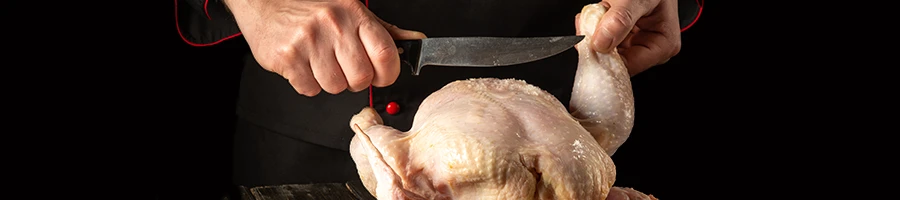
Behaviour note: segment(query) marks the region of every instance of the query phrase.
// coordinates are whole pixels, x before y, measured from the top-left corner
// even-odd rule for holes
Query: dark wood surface
[[[310,184],[290,184],[267,186],[262,186],[250,188],[242,187],[239,188],[240,193],[231,198],[225,198],[228,199],[255,200],[375,200],[360,182],[350,182],[346,183],[332,183]]]

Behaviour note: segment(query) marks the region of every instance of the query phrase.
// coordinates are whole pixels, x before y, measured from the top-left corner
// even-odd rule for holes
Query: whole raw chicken
[[[382,125],[382,120],[372,108],[365,108],[351,119],[350,125],[356,134],[351,142],[350,151],[364,185],[377,199],[627,199],[655,199],[633,189],[613,187],[616,171],[610,156],[627,138],[633,126],[634,112],[630,77],[618,53],[603,54],[592,51],[588,46],[595,26],[606,9],[597,3],[583,7],[576,32],[587,37],[575,47],[579,53],[579,62],[569,110],[551,94],[521,80],[484,78],[452,82],[429,96],[423,101],[415,116],[413,125],[407,133]]]

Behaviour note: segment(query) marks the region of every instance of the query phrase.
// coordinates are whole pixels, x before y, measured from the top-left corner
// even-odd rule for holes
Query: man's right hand
[[[417,39],[426,38],[422,32],[404,30],[382,21],[357,0],[225,0],[226,5],[230,9],[254,56],[261,66],[286,78],[298,93],[308,96],[315,96],[323,90],[334,95],[348,89],[353,92],[362,91],[370,85],[384,87],[393,84],[400,72],[400,63],[398,51],[393,39]]]

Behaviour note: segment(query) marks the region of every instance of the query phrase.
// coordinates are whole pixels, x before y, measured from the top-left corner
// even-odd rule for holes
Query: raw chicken
[[[627,139],[633,124],[634,112],[630,77],[618,53],[603,54],[592,51],[588,46],[594,27],[606,9],[598,3],[584,6],[580,16],[577,33],[588,36],[575,47],[579,53],[579,62],[569,110],[551,94],[520,80],[486,78],[463,80],[450,83],[426,98],[415,115],[413,125],[407,133],[383,125],[382,120],[372,108],[365,108],[351,119],[350,125],[356,134],[351,142],[350,151],[364,185],[377,199],[630,199],[656,199],[632,189],[613,187],[616,171],[610,156]]]

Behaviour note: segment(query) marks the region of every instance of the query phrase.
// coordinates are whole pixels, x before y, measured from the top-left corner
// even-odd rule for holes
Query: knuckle
[[[297,92],[300,94],[307,96],[314,96],[318,94],[321,89],[316,85],[311,85],[308,81],[304,80],[309,77],[289,76],[287,78],[289,82],[295,90]]]
[[[297,48],[292,47],[294,46],[289,45],[285,45],[275,49],[274,56],[275,54],[275,58],[270,59],[273,60],[284,60],[293,59],[297,56],[298,52]]]
[[[369,17],[367,14],[367,8],[362,4],[358,1],[352,0],[354,1],[348,1],[342,4],[346,9],[347,7],[347,11],[354,16],[365,17]]]
[[[317,35],[316,33],[316,29],[313,25],[309,24],[305,24],[307,25],[301,25],[297,30],[294,36],[294,41],[291,43],[296,44],[310,44],[314,42]]]
[[[396,49],[390,45],[383,44],[374,49],[375,50],[373,56],[371,59],[372,63],[376,63],[376,66],[383,66],[388,63],[392,61],[394,58],[398,58],[399,60],[399,56]]]
[[[290,46],[284,46],[275,49],[273,55],[264,60],[259,61],[259,63],[263,68],[276,73],[283,76],[288,77],[293,70],[291,68],[287,63],[294,63],[297,59],[298,53],[297,49]]]
[[[338,18],[338,14],[341,8],[340,4],[327,4],[322,6],[316,14],[317,19],[321,20],[322,19],[336,19]]]
[[[337,94],[341,92],[347,88],[347,83],[345,82],[337,81],[331,82],[333,83],[323,85],[322,89],[326,91],[327,93],[332,94]]]
[[[673,46],[673,47],[670,53],[669,57],[673,57],[680,53],[682,46],[682,44],[680,40],[675,40]]]
[[[291,67],[282,65],[275,69],[276,71],[272,71],[280,75],[284,78],[288,80],[293,86],[295,84],[291,81],[294,81],[303,77],[299,77],[296,73],[296,70]]]
[[[341,24],[342,17],[340,16],[341,10],[340,6],[336,5],[327,5],[316,14],[316,18],[321,25],[329,28],[334,31],[339,35],[343,34],[342,33]]]
[[[670,57],[673,57],[679,54],[681,50],[681,48],[679,44],[678,47],[677,45],[675,49],[673,49],[673,50]]]
[[[351,90],[355,92],[363,90],[371,84],[371,81],[374,76],[375,75],[371,72],[363,72],[365,73],[360,73],[352,75],[348,75],[347,77],[347,81]]]
[[[321,88],[315,87],[311,87],[307,88],[301,88],[297,91],[301,94],[306,96],[310,96],[310,97],[318,95],[320,92],[321,94]]]
[[[392,85],[397,79],[397,78],[399,74],[399,70],[393,70],[389,71],[382,71],[380,75],[376,78],[378,79],[373,79],[371,85],[379,87],[384,87]]]
[[[622,27],[627,29],[631,24],[634,20],[634,14],[632,10],[628,9],[622,9],[618,11],[620,12],[613,12],[614,16],[613,15],[614,20],[617,24],[622,26]]]
[[[352,92],[356,93],[354,92],[359,92],[364,90],[367,88],[365,87],[348,87],[348,91]]]
[[[311,87],[307,89],[298,89],[298,93],[299,93],[306,96],[310,96],[310,97],[318,95],[320,92],[321,94],[321,88],[315,87]]]
[[[282,74],[283,70],[284,67],[275,63],[277,62],[272,61],[278,58],[277,57],[273,58],[274,57],[270,57],[268,58],[262,58],[264,59],[257,58],[257,63],[264,69],[268,71],[273,72],[278,74]]]

